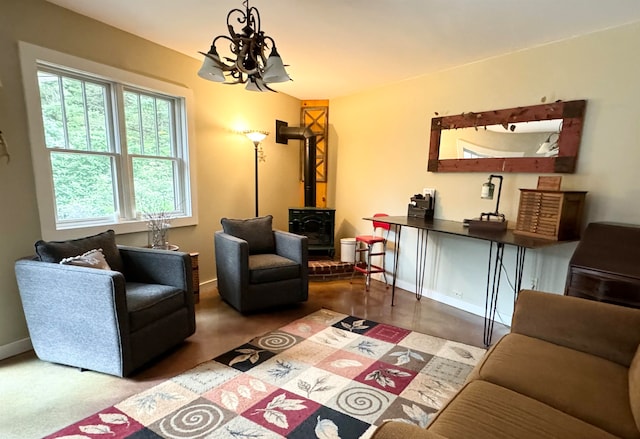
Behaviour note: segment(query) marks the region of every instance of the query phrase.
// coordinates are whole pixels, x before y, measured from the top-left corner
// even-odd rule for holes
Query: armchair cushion
[[[35,247],[36,253],[41,261],[48,262],[58,263],[64,259],[81,255],[91,250],[101,248],[108,264],[112,270],[122,272],[123,270],[123,263],[117,246],[115,240],[115,233],[112,229],[92,236],[82,238],[64,241],[46,241],[40,240],[35,243]]]
[[[128,282],[126,285],[127,306],[129,313],[130,330],[133,332],[176,311],[186,306],[183,290],[172,286],[153,284],[147,284]]]
[[[272,215],[267,216],[247,219],[237,219],[221,218],[221,224],[225,233],[247,241],[249,248],[249,254],[257,254],[274,253],[275,245],[272,227]]]
[[[249,256],[249,280],[251,284],[256,284],[300,278],[300,264],[290,259],[274,254],[258,254]]]

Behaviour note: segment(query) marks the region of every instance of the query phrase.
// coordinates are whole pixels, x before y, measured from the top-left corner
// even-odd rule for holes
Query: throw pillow
[[[272,214],[267,216],[248,219],[234,219],[222,218],[221,222],[224,233],[231,235],[249,242],[249,254],[256,254],[273,253],[275,250],[275,242],[272,227]]]
[[[69,258],[65,258],[60,261],[60,264],[69,265],[73,265],[94,268],[107,270],[111,269],[109,265],[105,259],[102,249],[93,249],[81,255]]]
[[[76,256],[87,252],[93,249],[101,248],[107,262],[111,268],[116,271],[123,272],[123,264],[120,253],[115,241],[115,231],[110,230],[91,236],[72,240],[62,241],[46,241],[40,240],[35,243],[35,249],[38,256],[41,261],[46,262],[59,263],[62,259]]]

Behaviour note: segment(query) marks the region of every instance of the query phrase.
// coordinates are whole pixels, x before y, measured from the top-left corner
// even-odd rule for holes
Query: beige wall
[[[0,8],[0,79],[4,86],[0,90],[0,129],[4,134],[12,154],[10,164],[0,161],[0,229],[2,233],[2,245],[0,249],[0,359],[26,347],[28,334],[22,311],[13,270],[13,260],[32,253],[34,241],[41,239],[29,145],[25,106],[18,54],[18,41],[23,41],[137,73],[182,85],[192,89],[195,97],[195,112],[196,136],[191,141],[196,150],[197,189],[199,208],[199,226],[171,230],[171,241],[186,251],[200,252],[200,272],[201,282],[215,278],[213,255],[213,231],[220,229],[220,217],[251,217],[254,212],[254,187],[253,146],[250,141],[231,130],[251,128],[274,131],[276,118],[295,126],[299,122],[300,101],[282,93],[247,93],[240,87],[223,86],[203,80],[195,75],[200,63],[191,58],[40,0],[2,0]],[[299,146],[297,141],[287,145],[276,144],[273,133],[263,142],[268,160],[260,165],[260,214],[272,213],[278,228],[287,228],[287,208],[298,205],[298,178]],[[146,236],[142,234],[118,235],[119,244],[146,245]]]
[[[490,173],[432,173],[426,171],[430,121],[436,112],[443,115],[538,104],[544,96],[548,101],[582,99],[588,100],[584,133],[576,173],[563,176],[562,189],[588,190],[586,221],[614,221],[640,224],[640,188],[637,178],[640,161],[640,85],[640,57],[640,23],[487,60],[331,101],[331,120],[336,132],[330,144],[337,156],[336,200],[338,238],[369,230],[372,225],[360,219],[376,212],[404,215],[411,195],[429,186],[438,189],[436,217],[457,221],[478,216],[480,212],[493,210],[495,202],[480,199],[480,188]],[[486,244],[467,239],[431,234],[428,264],[430,275],[425,284],[425,293],[473,311],[483,311],[488,249]],[[527,252],[523,286],[528,287],[536,277],[540,289],[559,293],[563,291],[567,265],[575,244],[564,244],[548,250]],[[505,174],[501,208],[514,227],[520,188],[535,188],[538,174]],[[415,232],[403,231],[399,285],[414,291]],[[508,320],[514,296],[504,281],[500,290],[500,309]],[[509,248],[505,257],[506,270],[513,281],[514,252]]]

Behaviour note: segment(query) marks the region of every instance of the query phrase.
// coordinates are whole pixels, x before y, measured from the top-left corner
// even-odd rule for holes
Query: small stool
[[[352,276],[352,281],[356,271],[365,274],[365,291],[369,291],[371,274],[382,273],[385,281],[386,288],[388,288],[388,284],[386,276],[385,262],[386,246],[391,224],[380,222],[373,220],[373,235],[360,235],[355,237],[356,242],[354,248],[354,270]],[[366,253],[366,266],[359,266],[358,263],[361,253]],[[372,256],[382,256],[382,261],[381,265],[376,265],[372,264]],[[386,214],[379,213],[374,215],[374,218],[378,217],[389,216]],[[382,236],[377,234],[378,229],[385,231]],[[379,249],[375,249],[376,244],[380,244]]]

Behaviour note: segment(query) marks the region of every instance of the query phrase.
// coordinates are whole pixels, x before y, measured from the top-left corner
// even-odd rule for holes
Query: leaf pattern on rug
[[[372,341],[364,340],[362,341],[356,345],[356,349],[360,352],[371,356],[375,356],[375,351],[373,348],[380,346]]]
[[[423,401],[427,403],[432,407],[436,408],[440,408],[449,395],[457,389],[448,383],[435,379],[431,379],[429,383],[423,382],[423,389],[417,391]]]
[[[339,359],[330,363],[333,367],[341,369],[344,368],[354,367],[358,367],[362,366],[362,363],[356,360],[346,359]]]
[[[226,389],[221,392],[221,401],[224,406],[232,411],[236,411],[240,403],[240,397],[251,400],[253,397],[252,388],[257,392],[266,392],[267,390],[266,386],[260,381],[256,379],[251,379],[249,382],[249,386],[243,384],[237,385],[236,392]]]
[[[295,370],[299,370],[299,368],[295,366],[291,363],[287,361],[277,360],[275,366],[267,371],[271,376],[277,379],[282,379],[286,377]]]
[[[185,398],[182,395],[174,393],[162,392],[156,392],[138,398],[134,401],[137,408],[138,413],[145,413],[150,415],[154,413],[158,405],[158,401],[164,401],[181,400]]]
[[[395,365],[398,366],[410,363],[412,358],[424,362],[425,360],[423,356],[416,352],[411,351],[411,349],[407,349],[406,351],[400,351],[388,354],[393,357],[397,357]]]
[[[384,368],[382,369],[378,369],[371,372],[364,379],[368,381],[373,380],[383,387],[390,387],[395,388],[396,384],[394,378],[411,376],[411,374],[397,369],[392,369]]]
[[[255,364],[259,361],[260,357],[260,353],[265,352],[265,350],[261,350],[248,348],[241,349],[236,349],[235,352],[241,353],[231,360],[228,365],[233,366],[234,364],[241,363],[248,360],[253,364]]]
[[[425,428],[429,423],[431,419],[430,415],[425,412],[422,408],[415,404],[410,407],[406,404],[402,404],[402,408],[404,413],[409,417],[407,418],[399,418],[385,419],[385,421],[394,421],[401,422],[417,426],[421,428]]]
[[[302,379],[298,380],[298,388],[306,392],[306,396],[310,399],[310,395],[314,392],[324,392],[333,389],[334,386],[327,385],[323,385],[328,381],[329,377],[328,375],[324,375],[324,376],[317,378],[313,384],[303,380]]]
[[[296,411],[303,410],[307,408],[303,400],[297,399],[287,399],[285,393],[282,393],[271,400],[267,405],[265,409],[258,409],[253,413],[256,414],[262,412],[265,420],[270,423],[284,429],[289,427],[287,416],[281,411]]]
[[[454,352],[461,357],[465,359],[474,359],[474,358],[473,354],[469,351],[465,349],[455,346],[450,346],[450,349]]]
[[[238,408],[239,404],[239,399],[237,395],[233,392],[226,390],[221,391],[221,401],[224,406],[229,409],[234,411]]]
[[[225,426],[225,430],[234,438],[239,439],[249,439],[260,438],[264,437],[264,433],[258,429],[250,428],[242,430],[233,430],[227,426]]]
[[[366,320],[362,319],[364,320],[357,320],[355,321],[351,324],[345,322],[341,322],[341,326],[342,326],[352,332],[355,330],[364,330],[369,328],[369,326],[365,325]]]
[[[98,415],[102,422],[109,424],[118,425],[125,425],[130,426],[129,418],[123,414],[115,413],[102,413]]]
[[[338,428],[334,422],[329,419],[322,419],[318,415],[316,426],[314,431],[318,439],[341,439],[339,435]]]
[[[418,427],[425,428],[429,422],[429,416],[422,408],[415,404],[410,407],[408,405],[402,404],[403,410],[410,420],[414,422]]]
[[[79,427],[81,432],[89,434],[96,435],[108,434],[115,435],[111,428],[106,425],[102,425],[98,424],[99,425],[83,425]]]
[[[254,389],[261,392],[266,392],[267,390],[266,386],[265,385],[262,381],[255,379],[251,379],[249,382],[250,386]]]

